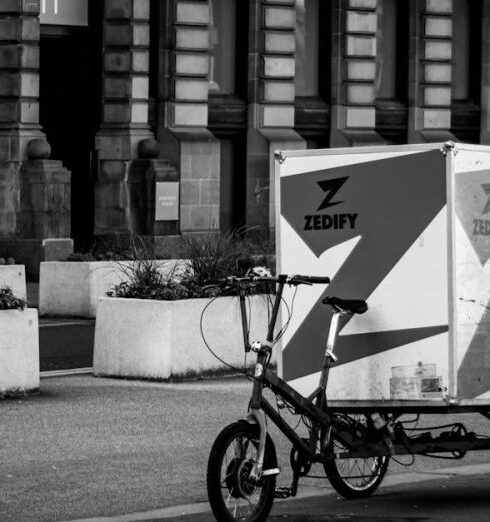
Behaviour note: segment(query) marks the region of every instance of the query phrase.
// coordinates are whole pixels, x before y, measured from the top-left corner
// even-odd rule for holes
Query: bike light
[[[259,341],[253,341],[250,346],[251,350],[257,353],[261,350],[262,346],[261,342]]]

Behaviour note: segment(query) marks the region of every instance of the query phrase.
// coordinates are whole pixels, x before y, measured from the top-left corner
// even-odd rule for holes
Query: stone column
[[[49,159],[50,149],[39,123],[39,40],[40,34],[39,11],[39,0],[1,0],[0,5],[0,254],[14,256],[18,262],[26,264],[28,277],[36,277],[39,261],[66,257],[74,248],[70,236],[70,174],[59,161]]]
[[[453,28],[452,17],[452,0],[418,0],[411,4],[410,39],[408,136],[408,142],[435,141],[455,140],[454,136],[450,133],[451,123],[452,32]]]
[[[378,23],[377,0],[337,0],[332,12],[332,30],[333,34],[332,57],[332,95],[330,144],[332,147],[355,146],[373,144],[383,144],[384,140],[376,132],[376,110],[375,106],[376,94],[375,81],[376,83],[377,31]]]
[[[208,0],[172,0],[167,3],[167,10],[162,14],[161,23],[166,18],[167,24],[160,36],[160,50],[167,64],[161,64],[159,94],[159,117],[158,140],[162,145],[165,156],[180,169],[180,230],[181,234],[219,231],[220,142],[207,130],[208,120],[209,27],[210,17]]]
[[[250,11],[249,72],[247,151],[247,196],[246,223],[250,226],[260,226],[266,231],[274,232],[275,226],[275,202],[274,151],[280,150],[305,148],[305,142],[294,130],[294,112],[295,90],[294,82],[295,66],[295,29],[296,19],[295,0],[263,0],[253,2]]]
[[[101,128],[96,137],[96,147],[99,157],[99,170],[95,190],[95,235],[101,238],[113,240],[119,236],[126,238],[132,233],[145,234],[146,230],[140,226],[144,221],[140,215],[145,210],[131,204],[138,199],[132,196],[133,190],[138,190],[138,184],[145,186],[145,173],[141,168],[133,169],[133,162],[139,159],[139,150],[147,160],[158,156],[158,148],[148,124],[149,86],[149,42],[150,38],[149,17],[149,0],[105,0],[103,27],[103,75],[102,120]],[[135,173],[139,174],[139,180],[135,179]]]

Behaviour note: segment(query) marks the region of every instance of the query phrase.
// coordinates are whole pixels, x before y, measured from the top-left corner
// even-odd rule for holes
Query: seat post
[[[324,359],[323,366],[320,378],[320,385],[324,390],[326,387],[328,377],[328,373],[332,362],[336,362],[337,358],[334,353],[335,344],[339,322],[340,316],[344,314],[336,308],[332,316],[329,330],[327,339]]]

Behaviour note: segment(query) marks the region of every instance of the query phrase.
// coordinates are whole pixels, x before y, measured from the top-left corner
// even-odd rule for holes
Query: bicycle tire
[[[348,451],[336,436],[332,434],[327,449],[327,454],[335,454],[334,458],[325,460],[323,464],[326,475],[331,485],[339,494],[348,499],[361,498],[369,496],[379,487],[387,471],[389,463],[389,456],[376,456],[364,458],[353,458],[343,459],[337,458],[337,454],[343,451]]]
[[[239,421],[225,427],[217,437],[212,447],[208,461],[207,474],[207,486],[208,498],[213,512],[217,520],[221,522],[232,522],[238,520],[245,522],[262,522],[266,520],[270,512],[275,495],[276,475],[269,476],[262,478],[259,484],[253,484],[247,480],[247,474],[255,461],[258,446],[259,434],[259,427],[244,421]],[[264,469],[269,469],[277,467],[277,461],[275,449],[271,438],[267,435],[264,458]],[[227,452],[236,441],[235,455],[230,462],[226,461]],[[252,510],[252,495],[255,495],[257,503]],[[240,457],[235,456],[237,448],[240,452]],[[251,452],[247,454],[249,441]]]

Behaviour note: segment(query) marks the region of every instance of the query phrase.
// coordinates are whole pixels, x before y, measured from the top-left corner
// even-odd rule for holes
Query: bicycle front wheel
[[[376,490],[381,483],[386,473],[389,462],[389,457],[385,456],[376,456],[364,458],[341,458],[341,456],[349,451],[335,435],[332,435],[327,450],[327,454],[334,457],[324,461],[324,469],[328,479],[335,490],[341,495],[346,498],[360,498],[369,496]],[[365,426],[366,418],[362,415],[349,419],[349,424],[354,425],[358,423]]]
[[[239,421],[228,426],[220,433],[213,445],[208,462],[207,477],[207,488],[210,505],[217,520],[225,521],[261,522],[266,520],[271,509],[274,498],[276,482],[276,475],[268,476],[256,481],[250,479],[250,473],[256,461],[259,442],[259,428],[244,421]],[[271,439],[267,435],[263,469],[269,469],[278,466],[274,447]]]

